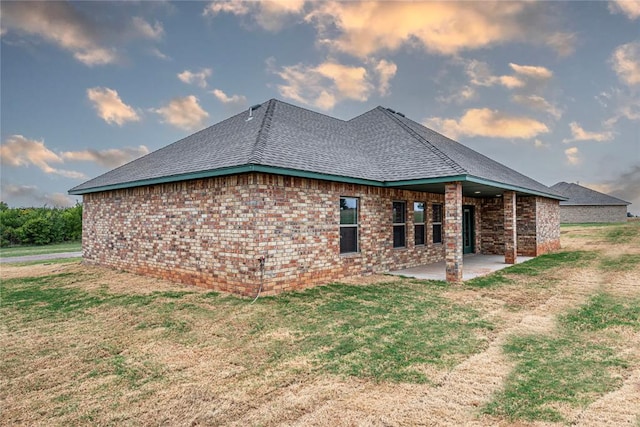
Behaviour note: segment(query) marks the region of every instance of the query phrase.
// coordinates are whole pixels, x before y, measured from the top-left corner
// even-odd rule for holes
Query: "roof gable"
[[[568,198],[568,200],[559,202],[562,205],[587,205],[591,206],[604,205],[630,205],[631,203],[617,198],[588,188],[574,183],[560,182],[549,188],[563,195]]]
[[[397,182],[446,178],[462,180],[466,177],[486,180],[512,188],[556,198],[563,198],[551,189],[440,134],[388,109],[378,107],[348,121],[338,119],[273,99],[243,112],[82,184],[70,190],[71,195],[98,191],[259,170],[267,171],[271,168],[279,173],[301,176],[311,175],[336,181],[359,182],[382,186],[392,186]]]

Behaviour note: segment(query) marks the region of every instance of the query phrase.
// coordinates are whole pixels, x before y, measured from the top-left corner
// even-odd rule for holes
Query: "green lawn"
[[[34,255],[81,251],[81,242],[69,242],[42,246],[21,246],[0,248],[0,257],[4,258],[21,256]]]
[[[4,402],[0,425],[80,425],[183,424],[187,418],[193,425],[305,425],[304,415],[318,415],[305,421],[322,425],[387,420],[389,425],[417,425],[432,417],[456,415],[450,424],[494,426],[539,422],[555,426],[594,422],[583,418],[606,394],[629,390],[629,378],[640,366],[640,344],[635,337],[640,331],[640,291],[636,284],[640,271],[640,222],[603,228],[587,227],[570,231],[585,238],[562,240],[563,249],[461,285],[384,276],[362,279],[362,284],[334,284],[253,300],[65,260],[54,266],[12,266],[2,284],[0,311],[4,329],[0,337],[0,401]],[[627,412],[629,416],[615,425],[634,425],[640,418],[640,408],[621,400],[605,408],[612,413]],[[62,246],[64,251],[79,249],[77,244]],[[419,411],[426,406],[432,408],[429,414]]]

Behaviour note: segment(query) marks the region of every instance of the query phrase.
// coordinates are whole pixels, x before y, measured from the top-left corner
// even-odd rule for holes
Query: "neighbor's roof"
[[[587,188],[577,184],[564,182],[560,182],[549,188],[565,196],[568,200],[559,202],[562,205],[587,205],[591,206],[602,205],[630,205],[631,203],[603,193]]]
[[[450,181],[469,181],[559,199],[565,198],[544,185],[474,151],[389,109],[378,107],[350,120],[344,121],[273,99],[254,108],[251,112],[245,111],[71,189],[69,194],[82,194],[145,185],[254,171],[258,171],[380,186],[392,186]]]

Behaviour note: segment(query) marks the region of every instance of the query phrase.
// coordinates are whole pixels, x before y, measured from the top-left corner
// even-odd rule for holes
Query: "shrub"
[[[82,233],[82,204],[69,208],[51,208],[47,207],[35,208],[10,208],[4,202],[0,202],[0,246],[21,245],[35,244],[40,245],[80,240]]]

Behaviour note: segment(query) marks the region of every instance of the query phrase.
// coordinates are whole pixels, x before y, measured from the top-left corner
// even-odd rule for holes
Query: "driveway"
[[[82,251],[76,252],[65,252],[59,253],[45,254],[22,256],[0,258],[0,263],[14,263],[34,261],[46,260],[66,258],[74,258],[82,256]]]

